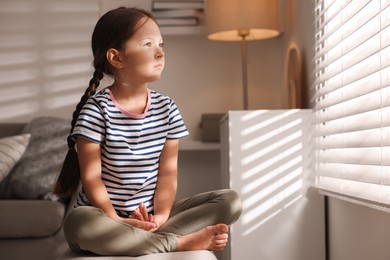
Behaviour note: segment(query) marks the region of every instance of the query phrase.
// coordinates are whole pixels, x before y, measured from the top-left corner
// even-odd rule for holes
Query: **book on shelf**
[[[202,10],[204,9],[204,5],[203,1],[183,1],[185,0],[179,1],[165,0],[163,1],[153,1],[152,4],[152,10],[171,9],[197,9]]]
[[[195,18],[202,19],[203,17],[203,13],[201,10],[193,9],[175,9],[169,10],[163,9],[165,10],[159,10],[153,11],[154,16],[157,18],[178,18],[197,17]]]
[[[163,27],[166,26],[197,26],[198,24],[198,19],[195,17],[191,17],[193,18],[157,18],[157,23],[160,24],[158,25]]]

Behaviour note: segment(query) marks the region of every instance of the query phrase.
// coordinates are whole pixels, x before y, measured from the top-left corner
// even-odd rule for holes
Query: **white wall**
[[[283,78],[282,89],[280,94],[284,108],[287,108],[288,101],[287,80],[287,69],[288,53],[289,49],[293,47],[297,49],[300,56],[301,66],[301,87],[303,91],[303,99],[302,108],[310,108],[311,87],[314,81],[313,74],[314,40],[314,1],[300,0],[283,0],[279,2],[283,5],[284,32],[283,53]],[[302,237],[300,247],[297,246],[291,254],[292,258],[288,259],[315,260],[325,260],[324,202],[323,198],[315,188],[309,188],[300,203],[302,207],[298,212],[301,222],[295,225],[302,225]],[[310,183],[313,180],[311,176],[307,181]]]
[[[306,1],[308,0],[286,0],[288,1],[283,1],[285,6],[285,26],[284,57],[285,75],[287,68],[287,57],[289,48],[296,47],[300,53],[301,69],[303,96],[303,107],[306,108],[310,107],[311,102],[311,98],[313,95],[314,71],[314,41],[315,43],[314,34],[315,30],[314,19],[314,0]],[[286,105],[287,102],[287,91],[286,89],[287,85],[284,81],[284,90],[282,93],[283,100]]]
[[[329,201],[329,214],[330,226],[329,230],[330,238],[330,260],[344,260],[348,259],[359,260],[386,260],[390,259],[389,241],[390,241],[390,214],[365,206],[359,205],[344,201],[330,198]]]

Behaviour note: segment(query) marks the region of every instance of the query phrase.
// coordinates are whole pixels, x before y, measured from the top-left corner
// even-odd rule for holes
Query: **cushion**
[[[58,258],[58,260],[69,260],[73,259],[82,260],[93,260],[91,259],[98,260],[135,260],[217,260],[216,256],[212,252],[204,250],[192,251],[179,252],[163,253],[154,254],[142,256],[135,257],[123,256],[100,256],[89,254],[91,255],[85,255],[74,253],[68,249],[63,255]]]
[[[25,152],[26,148],[29,143],[30,138],[30,134],[23,134],[25,135],[20,135],[8,137],[0,139],[0,181],[4,179],[9,173]]]
[[[64,204],[60,202],[40,200],[0,200],[0,237],[5,238],[40,237],[45,237],[54,235],[58,231],[60,230],[66,209]]]
[[[30,142],[21,158],[8,175],[0,184],[0,198],[5,199],[31,199],[54,198],[50,195],[57,175],[61,167],[67,151],[67,138],[70,128],[70,121],[63,119],[51,117],[40,117],[33,120],[24,127],[22,134],[31,133]]]

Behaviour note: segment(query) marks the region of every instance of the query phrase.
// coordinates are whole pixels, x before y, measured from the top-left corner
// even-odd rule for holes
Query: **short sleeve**
[[[177,106],[174,101],[171,101],[169,113],[169,128],[168,132],[167,139],[175,139],[182,138],[189,135],[189,133],[186,127],[179,110]]]
[[[72,134],[72,138],[75,138],[76,136],[80,136],[91,141],[101,144],[104,140],[105,136],[105,121],[103,116],[103,112],[98,103],[94,98],[90,98],[87,102],[83,107],[81,111]]]

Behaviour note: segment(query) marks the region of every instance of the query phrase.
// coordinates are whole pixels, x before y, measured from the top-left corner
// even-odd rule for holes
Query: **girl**
[[[123,255],[134,256],[162,252],[194,250],[222,250],[227,242],[228,225],[236,221],[241,213],[241,205],[237,194],[229,189],[200,194],[191,198],[174,202],[177,187],[177,166],[179,138],[187,136],[188,132],[177,107],[171,99],[147,88],[149,83],[159,79],[164,67],[163,41],[155,18],[148,12],[139,9],[122,7],[108,12],[100,18],[95,27],[92,37],[93,64],[95,71],[88,88],[73,114],[71,135],[68,142],[71,149],[76,143],[80,175],[74,179],[73,183],[81,182],[82,188],[79,193],[75,207],[66,218],[64,224],[64,233],[70,247],[75,252],[91,252],[102,255]],[[64,181],[60,174],[54,191],[60,195],[69,194],[74,188]],[[113,84],[96,93],[96,89],[105,74],[113,76]]]

